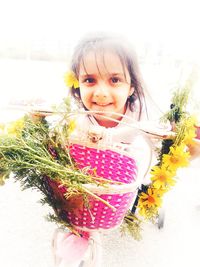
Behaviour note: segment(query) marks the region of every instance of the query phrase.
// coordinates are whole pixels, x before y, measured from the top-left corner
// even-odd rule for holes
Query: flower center
[[[159,180],[163,182],[164,181],[166,180],[166,176],[164,175],[160,175],[159,178]]]
[[[170,161],[174,164],[175,164],[179,162],[179,158],[177,157],[173,157],[175,156],[171,157]]]
[[[155,199],[151,196],[148,196],[148,201],[151,203],[155,203]]]

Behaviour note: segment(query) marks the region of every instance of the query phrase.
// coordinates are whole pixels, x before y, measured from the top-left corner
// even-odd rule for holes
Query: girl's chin
[[[100,106],[94,105],[92,109],[94,111],[102,112],[103,113],[108,112],[112,112],[113,110],[112,105],[102,106]]]

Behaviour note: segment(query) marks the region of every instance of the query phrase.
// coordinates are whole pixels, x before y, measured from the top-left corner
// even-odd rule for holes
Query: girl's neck
[[[96,119],[97,123],[101,126],[106,127],[104,128],[109,128],[116,127],[119,123],[109,120],[110,121],[100,121]],[[121,117],[120,121],[122,119]]]
[[[115,127],[119,125],[119,120],[120,122],[123,118],[123,115],[127,114],[126,113],[127,109],[127,107],[124,107],[124,109],[123,114],[122,116],[116,117],[114,116],[115,117],[111,117],[111,119],[114,119],[118,121],[118,122],[113,121],[108,119],[109,120],[103,120],[97,118],[99,117],[95,118],[95,119],[99,125],[104,127],[106,128],[110,128]]]

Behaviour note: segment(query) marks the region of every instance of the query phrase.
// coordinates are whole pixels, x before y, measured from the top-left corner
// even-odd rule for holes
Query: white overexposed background
[[[90,32],[101,31],[121,34],[133,43],[136,49],[144,79],[153,99],[160,110],[165,111],[169,108],[171,95],[174,88],[183,85],[194,68],[198,77],[192,96],[191,110],[199,115],[198,104],[200,99],[198,74],[200,61],[200,42],[198,36],[198,28],[200,24],[198,1],[160,0],[142,1],[126,0],[121,1],[107,0],[96,1],[88,0],[83,1],[43,0],[0,0],[0,122],[8,121],[20,116],[22,112],[5,109],[8,104],[22,104],[41,103],[45,106],[57,103],[68,93],[63,80],[64,73],[68,70],[69,59],[74,46],[81,37]],[[160,230],[155,226],[150,224],[144,224],[143,241],[137,242],[128,237],[121,238],[117,230],[103,237],[103,266],[111,267],[144,267],[148,266],[155,267],[176,266],[183,264],[199,265],[198,250],[200,214],[199,179],[198,175],[200,162],[196,159],[190,167],[180,172],[180,178],[175,188],[167,196],[165,202],[165,211],[166,215],[164,228]],[[53,261],[51,251],[51,241],[55,225],[45,221],[43,217],[48,213],[49,209],[37,203],[41,196],[35,192],[27,191],[21,192],[18,184],[11,179],[4,187],[0,188],[0,266],[9,267],[53,267]]]

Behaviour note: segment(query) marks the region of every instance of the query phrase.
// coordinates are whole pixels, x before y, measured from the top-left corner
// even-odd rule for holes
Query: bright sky
[[[17,0],[0,0],[0,33],[1,45],[5,45],[9,42],[26,43],[33,41],[57,42],[59,41],[72,44],[85,33],[98,30],[122,33],[135,41],[136,43],[142,41],[149,42],[155,45],[162,42],[166,48],[176,54],[182,56],[200,60],[198,29],[198,25],[200,25],[200,18],[199,14],[198,1],[192,0],[181,1],[177,0],[142,0],[138,1],[132,0],[79,0]]]
[[[21,47],[25,49],[32,43],[42,45],[43,41],[46,47],[64,43],[73,49],[74,45],[84,34],[93,31],[107,31],[122,34],[135,43],[136,47],[142,43],[148,42],[155,50],[161,43],[164,50],[181,59],[191,60],[200,63],[200,41],[198,37],[198,28],[200,24],[198,1],[192,0],[127,0],[60,0],[0,0],[0,47],[13,46]],[[41,95],[44,91],[44,88],[48,89],[48,96],[50,97],[51,86],[58,88],[59,86],[57,81],[52,80],[55,76],[61,82],[63,78],[56,74],[56,70],[49,63],[45,67],[42,63],[39,67],[32,64],[28,69],[27,65],[15,68],[15,65],[7,65],[3,62],[0,66],[1,80],[1,87],[7,91],[8,98],[10,98],[10,94],[14,97],[27,94],[33,93]],[[162,100],[167,103],[168,92],[171,85],[170,82],[174,76],[177,81],[180,76],[172,69],[163,69],[159,66],[157,70],[151,68],[144,71],[145,79],[151,91],[155,92],[153,96],[156,101],[160,102],[158,91],[162,88],[164,96]],[[199,83],[196,90],[196,99],[199,99]],[[19,90],[11,90],[16,86]],[[1,102],[5,102],[5,94]],[[48,73],[47,66],[51,67]],[[62,84],[59,87],[63,89]]]

